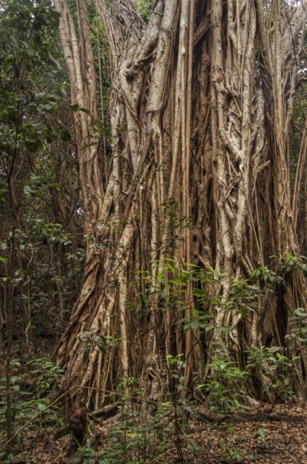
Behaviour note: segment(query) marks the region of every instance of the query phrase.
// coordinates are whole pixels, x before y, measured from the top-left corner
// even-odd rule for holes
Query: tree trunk
[[[95,0],[96,9],[104,25],[110,45],[112,86],[110,105],[112,152],[108,172],[103,172],[103,157],[94,127],[97,120],[95,74],[86,1],[78,0],[78,35],[66,0],[54,0],[60,15],[60,34],[71,81],[72,103],[79,108],[74,112],[80,180],[82,188],[86,257],[83,286],[57,353],[58,362],[66,367],[66,387],[76,386],[74,401],[98,408],[119,381],[134,376],[151,397],[163,388],[163,378],[169,355],[182,354],[185,361],[184,384],[191,388],[207,374],[209,361],[220,353],[241,363],[252,343],[260,345],[270,336],[272,344],[284,343],[293,309],[305,303],[303,277],[296,274],[288,278],[287,287],[279,291],[279,300],[267,302],[259,295],[257,311],[247,313],[227,309],[225,302],[231,300],[233,279],[245,279],[254,268],[268,264],[271,254],[282,260],[285,252],[295,254],[298,250],[296,231],[297,201],[292,202],[289,178],[288,139],[297,65],[306,13],[306,1],[294,8],[283,6],[276,0],[265,5],[260,0],[224,1],[157,0],[149,22],[146,26],[129,2]],[[186,281],[184,296],[178,300],[178,283],[172,274],[177,272],[181,276],[190,269],[190,263],[206,269],[214,268],[220,281],[202,285],[220,297],[213,306],[215,316],[213,331],[190,327],[195,306],[203,313],[212,309],[210,298],[201,306],[193,301],[193,281]],[[296,387],[303,394],[303,369],[307,368],[304,356],[300,363],[301,377]],[[231,327],[225,336],[224,326]],[[293,355],[298,346],[290,347]],[[265,382],[264,375],[258,382]]]

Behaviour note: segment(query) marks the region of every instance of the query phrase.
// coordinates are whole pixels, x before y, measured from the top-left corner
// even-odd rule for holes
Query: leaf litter
[[[250,463],[269,464],[273,463],[294,464],[307,464],[307,419],[305,403],[297,403],[277,405],[272,413],[268,413],[270,405],[262,403],[257,407],[253,407],[248,413],[235,415],[214,421],[198,420],[191,418],[186,425],[181,427],[179,435],[175,436],[173,428],[165,428],[159,437],[147,437],[142,446],[131,448],[127,447],[125,455],[119,456],[115,460],[107,457],[114,442],[114,426],[108,424],[108,420],[104,422],[96,422],[91,433],[92,438],[86,447],[90,446],[90,455],[81,450],[72,452],[72,439],[69,435],[53,441],[52,432],[28,432],[22,437],[22,442],[13,446],[11,458],[1,461],[10,464],[107,464],[152,463],[171,464],[180,463],[191,464],[242,463],[246,464]],[[179,437],[180,444],[175,444]],[[123,438],[119,435],[118,442]],[[3,433],[0,439],[4,438]]]

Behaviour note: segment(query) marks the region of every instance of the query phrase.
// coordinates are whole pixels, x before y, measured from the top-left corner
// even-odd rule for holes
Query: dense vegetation
[[[307,336],[306,279],[307,272],[306,197],[306,41],[304,27],[307,3],[244,1],[239,9],[237,1],[176,1],[94,2],[10,0],[0,3],[0,346],[2,362],[0,366],[1,456],[13,463],[10,453],[31,430],[53,429],[72,432],[81,450],[81,458],[104,463],[131,462],[130,449],[138,453],[133,462],[155,462],[150,447],[159,440],[171,448],[172,442],[164,433],[174,433],[177,462],[185,462],[182,436],[190,418],[200,418],[199,405],[215,420],[244,412],[254,399],[270,402],[272,412],[278,402],[306,399]],[[111,429],[108,445],[100,457],[86,445],[89,422],[120,413],[124,421]]]

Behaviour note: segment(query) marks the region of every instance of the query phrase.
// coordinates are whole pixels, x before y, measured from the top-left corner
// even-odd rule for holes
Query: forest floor
[[[125,464],[158,463],[165,464],[186,463],[210,464],[223,463],[260,463],[307,464],[307,423],[306,404],[290,404],[276,405],[273,411],[269,412],[271,405],[261,404],[242,414],[234,414],[230,417],[211,422],[204,417],[200,420],[191,420],[179,427],[179,434],[174,433],[174,427],[163,426],[152,433],[150,426],[140,429],[139,425],[130,421],[129,425],[119,418],[116,422],[96,422],[92,430],[92,440],[85,447],[73,453],[71,436],[65,436],[56,440],[52,440],[52,432],[29,432],[23,436],[21,449],[13,448],[14,457],[2,462],[10,464]]]

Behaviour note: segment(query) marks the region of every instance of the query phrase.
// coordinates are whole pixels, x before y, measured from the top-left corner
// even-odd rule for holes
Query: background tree
[[[75,147],[70,135],[71,127],[71,110],[66,95],[67,77],[60,64],[61,56],[59,42],[54,41],[53,36],[58,24],[58,16],[49,2],[33,3],[29,1],[9,2],[1,9],[0,96],[0,184],[1,217],[0,236],[1,255],[4,261],[1,265],[1,295],[0,306],[3,326],[8,330],[3,332],[3,341],[14,338],[18,343],[19,350],[23,353],[30,350],[36,336],[49,337],[59,336],[78,287],[78,277],[83,259],[83,251],[80,247],[80,217],[76,213],[80,200],[78,182],[76,174]]]

